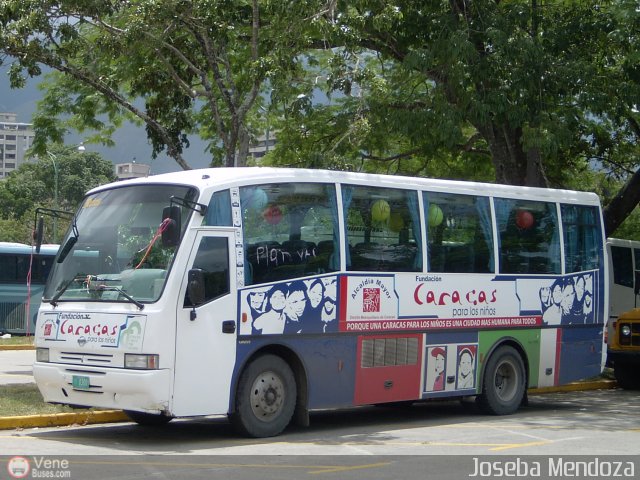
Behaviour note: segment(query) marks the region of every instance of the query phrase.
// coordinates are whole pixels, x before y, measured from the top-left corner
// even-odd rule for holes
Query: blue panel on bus
[[[302,340],[292,341],[303,357],[309,381],[309,408],[325,408],[343,406],[349,406],[353,404],[355,383],[354,383],[356,363],[356,336],[336,336],[334,337],[319,337]]]
[[[428,345],[447,344],[478,343],[478,331],[453,332],[442,332],[428,333],[425,342]]]
[[[276,348],[284,347],[293,352],[301,361],[308,379],[309,395],[309,408],[313,409],[351,406],[353,402],[357,344],[357,337],[342,335],[330,336],[311,336],[303,338],[289,337],[278,337]],[[246,364],[248,358],[262,348],[274,343],[272,338],[254,338],[250,343],[240,342],[238,345],[236,366],[233,383],[235,385],[240,371]]]
[[[560,361],[559,384],[565,384],[572,381],[588,378],[597,375],[601,373],[600,367],[602,358],[602,325],[595,325],[594,327],[580,328],[565,328],[562,332],[562,339],[560,357]]]

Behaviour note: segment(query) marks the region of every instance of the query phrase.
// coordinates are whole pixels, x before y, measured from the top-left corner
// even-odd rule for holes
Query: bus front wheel
[[[293,415],[296,403],[296,382],[292,371],[288,364],[280,357],[273,355],[262,355],[251,362],[241,374],[238,385],[235,402],[235,411],[230,417],[232,423],[238,432],[244,435],[252,437],[268,437],[278,435],[287,427]]]
[[[504,345],[500,347],[492,354],[487,363],[483,379],[482,392],[478,399],[482,409],[488,413],[496,415],[505,415],[513,413],[518,409],[525,395],[526,387],[525,368],[520,354],[512,347]]]

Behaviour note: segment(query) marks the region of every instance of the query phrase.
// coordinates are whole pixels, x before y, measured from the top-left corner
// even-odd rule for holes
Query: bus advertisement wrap
[[[240,335],[326,332],[335,331],[336,281],[340,286],[338,330],[342,332],[365,332],[409,330],[468,329],[536,327],[543,325],[574,325],[594,323],[594,281],[598,277],[592,272],[553,278],[517,278],[509,277],[395,274],[397,275],[351,275],[323,277],[319,279],[281,283],[265,287],[243,289],[239,296],[243,321],[240,327]]]
[[[362,405],[475,395],[483,412],[504,415],[517,411],[529,388],[563,384],[600,374],[603,364],[603,333],[608,307],[608,267],[599,197],[593,193],[347,172],[259,167],[179,172],[97,187],[88,192],[69,229],[43,292],[37,327],[34,377],[46,402],[121,409],[137,423],[161,425],[175,418],[226,414],[239,434],[264,438],[281,433],[292,421],[308,425],[310,411]]]
[[[44,313],[36,332],[36,338],[46,343],[51,342],[67,343],[71,346],[87,347],[94,346],[100,348],[122,348],[128,351],[140,352],[142,348],[146,319],[145,315],[131,315],[96,313]]]

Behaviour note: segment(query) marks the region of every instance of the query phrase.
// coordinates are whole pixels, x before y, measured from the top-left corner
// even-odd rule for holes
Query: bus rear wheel
[[[173,417],[161,414],[153,414],[149,413],[126,410],[123,412],[133,421],[140,425],[147,426],[161,426],[166,424],[170,422],[173,418]]]
[[[295,409],[297,391],[295,378],[289,365],[280,357],[271,354],[258,357],[247,366],[240,377],[236,394],[235,405],[235,411],[230,417],[232,423],[238,432],[243,435],[257,438],[274,436],[280,433],[289,425]]]
[[[485,412],[496,415],[507,415],[515,412],[522,402],[526,391],[526,383],[524,363],[519,353],[512,347],[504,345],[500,347],[492,354],[487,363],[483,379],[482,392],[478,399],[480,406]]]

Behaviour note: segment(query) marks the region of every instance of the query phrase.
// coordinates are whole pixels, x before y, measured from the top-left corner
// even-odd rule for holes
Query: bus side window
[[[561,274],[560,251],[560,240],[556,204],[548,202],[495,198],[496,221],[498,229],[500,248],[500,273],[521,274],[531,273],[536,274]]]
[[[600,234],[599,215],[599,210],[595,207],[561,204],[561,211],[565,251],[565,268],[568,273],[595,269],[599,267],[600,251],[602,247],[602,239]]]
[[[240,188],[240,204],[242,209],[243,235],[245,258],[245,284],[250,285],[285,280],[335,271],[339,268],[339,256],[338,219],[335,188],[333,184],[305,183],[273,183]]]
[[[424,192],[423,201],[427,226],[428,252],[428,268],[430,272],[449,273],[494,273],[494,258],[492,224],[489,198],[471,195],[428,192]]]
[[[232,222],[231,201],[230,192],[228,189],[222,191],[214,192],[207,208],[206,215],[203,221],[203,225],[212,226],[232,226]]]
[[[16,256],[14,255],[0,255],[0,281],[10,283],[14,283],[18,280]]]
[[[611,258],[613,266],[613,278],[615,284],[633,288],[633,276],[632,253],[630,248],[626,247],[615,246],[611,245],[610,248]]]
[[[230,289],[229,268],[229,260],[228,241],[226,237],[204,237],[201,241],[192,268],[204,271],[205,287],[205,303],[229,293]],[[192,305],[187,293],[184,303],[185,308]]]
[[[410,190],[349,185],[343,185],[342,194],[348,248],[347,269],[353,271],[422,272],[422,240],[417,191]]]

